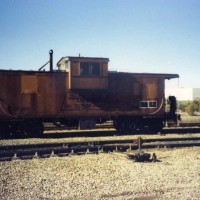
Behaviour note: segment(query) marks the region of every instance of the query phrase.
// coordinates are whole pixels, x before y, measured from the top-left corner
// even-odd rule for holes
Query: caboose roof
[[[97,57],[81,57],[77,56],[79,57],[73,56],[65,56],[67,57],[62,57],[57,63],[58,66],[61,62],[65,61],[64,62],[70,61],[79,62],[109,62],[109,58]],[[166,79],[180,78],[178,74],[172,74],[156,73],[136,73],[120,72],[115,72],[109,71],[109,74],[123,75],[123,74],[125,75],[130,74],[138,76],[145,77],[151,76],[156,77],[160,77]]]
[[[87,62],[90,61],[95,62],[93,61],[100,62],[109,62],[109,58],[97,57],[79,57],[69,56],[65,56],[67,57],[63,57],[57,62],[57,66],[61,61],[65,60],[63,61],[72,61],[85,62],[83,61]]]
[[[157,73],[135,73],[119,72],[114,72],[110,71],[109,74],[109,75],[113,75],[112,74],[117,76],[117,75],[121,76],[119,75],[123,76],[123,75],[125,76],[129,74],[142,77],[155,77],[160,78],[158,77],[162,78],[167,79],[179,78],[179,74],[173,74]]]

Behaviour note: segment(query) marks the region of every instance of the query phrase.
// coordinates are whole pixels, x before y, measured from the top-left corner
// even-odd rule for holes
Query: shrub
[[[195,106],[192,102],[191,104],[188,104],[186,108],[185,107],[185,111],[190,115],[193,116],[195,111],[197,110],[195,110]]]

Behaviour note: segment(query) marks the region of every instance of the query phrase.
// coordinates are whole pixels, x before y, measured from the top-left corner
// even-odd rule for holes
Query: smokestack
[[[49,63],[50,61],[50,70],[52,73],[53,69],[53,50],[50,50],[49,52],[50,58]]]

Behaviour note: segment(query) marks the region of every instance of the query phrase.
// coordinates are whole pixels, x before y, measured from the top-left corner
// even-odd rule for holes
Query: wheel
[[[121,134],[126,134],[126,133],[128,134],[136,132],[136,124],[133,120],[129,119],[120,119],[114,122],[114,126],[118,133]]]
[[[163,121],[159,119],[160,120],[157,120],[153,119],[155,120],[151,120],[148,122],[148,126],[147,133],[157,134],[158,132],[159,134],[160,130],[161,132],[164,126],[164,122]]]

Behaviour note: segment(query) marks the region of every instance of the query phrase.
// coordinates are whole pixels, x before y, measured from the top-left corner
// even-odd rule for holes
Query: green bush
[[[187,112],[189,115],[193,115],[196,113],[194,112],[199,112],[200,110],[200,99],[196,99],[198,100],[190,101],[179,101],[178,104],[178,109],[183,112]]]
[[[193,116],[195,112],[195,107],[193,103],[192,103],[188,105],[187,106],[185,110],[189,115]]]

